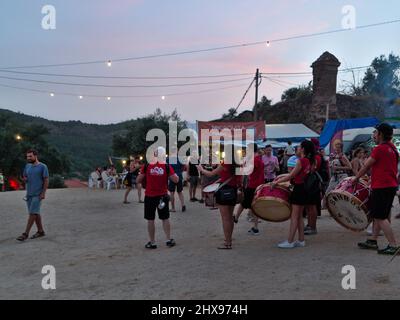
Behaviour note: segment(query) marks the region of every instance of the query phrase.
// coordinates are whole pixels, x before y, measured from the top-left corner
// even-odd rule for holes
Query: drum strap
[[[220,189],[230,182],[233,178],[234,177],[231,177],[228,179],[219,186],[215,192],[219,191]]]

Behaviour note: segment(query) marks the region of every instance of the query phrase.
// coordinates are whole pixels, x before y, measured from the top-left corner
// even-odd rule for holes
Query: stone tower
[[[335,56],[328,52],[324,52],[311,66],[313,69],[313,94],[311,112],[312,121],[317,129],[321,131],[326,120],[327,110],[329,110],[329,119],[337,119],[336,93],[337,85],[337,77],[338,69],[341,63],[339,61]]]

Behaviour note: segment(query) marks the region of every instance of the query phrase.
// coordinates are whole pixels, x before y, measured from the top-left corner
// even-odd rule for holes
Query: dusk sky
[[[400,23],[276,43],[217,51],[113,63],[111,67],[107,67],[106,60],[201,49],[281,38],[302,34],[322,32],[342,28],[342,7],[350,4],[356,8],[356,25],[364,25],[400,19],[400,0],[343,1],[339,0],[282,0],[278,1],[260,0],[71,0],[2,0],[0,4],[0,107],[54,120],[79,120],[91,123],[113,123],[148,114],[159,108],[168,113],[176,108],[184,120],[192,121],[213,119],[237,105],[251,81],[252,74],[258,68],[263,72],[311,72],[310,64],[325,51],[329,51],[341,61],[343,68],[369,65],[374,57],[392,52],[400,54]],[[186,76],[249,73],[249,75],[223,78],[148,80],[71,78],[7,73],[1,70],[8,67],[67,63],[94,60],[105,61],[99,64],[43,68],[15,69],[21,72],[108,76]],[[236,82],[160,88],[114,88],[71,86],[6,79],[5,77],[88,84],[127,85],[164,85],[244,79]],[[260,87],[260,96],[265,95],[277,103],[286,88],[308,83],[312,77],[279,78],[279,84],[264,79]],[[48,3],[56,8],[56,30],[44,30],[41,25],[43,15],[40,10]],[[254,103],[254,91],[253,87],[238,112],[251,108]],[[232,87],[233,88],[203,93],[167,96],[172,93],[180,93]],[[117,95],[155,95],[149,98],[112,98]],[[46,91],[42,93],[2,87],[1,85]],[[347,76],[342,73],[339,77],[339,90]],[[111,101],[101,97],[87,97],[86,95],[111,96]],[[57,93],[72,93],[77,96],[64,96]]]

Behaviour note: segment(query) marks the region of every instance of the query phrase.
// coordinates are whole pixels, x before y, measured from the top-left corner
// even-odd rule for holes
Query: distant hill
[[[134,120],[119,123],[106,125],[90,124],[84,123],[80,121],[70,121],[64,122],[47,120],[43,118],[31,116],[3,109],[0,109],[0,115],[8,116],[9,118],[17,123],[23,123],[24,125],[35,124],[39,124],[48,128],[51,131],[47,138],[50,144],[54,146],[62,153],[67,155],[71,162],[71,173],[75,175],[81,175],[85,176],[89,172],[96,166],[106,165],[108,162],[108,156],[112,154],[112,138],[114,134],[125,132],[125,127]]]

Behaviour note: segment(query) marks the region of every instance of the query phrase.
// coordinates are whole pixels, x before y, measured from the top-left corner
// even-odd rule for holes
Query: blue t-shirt
[[[182,178],[182,177],[184,166],[179,160],[177,157],[170,157],[167,162],[168,162],[173,169],[175,173],[181,180]]]
[[[44,179],[49,177],[48,167],[44,164],[39,162],[37,165],[29,164],[26,165],[23,174],[24,177],[26,177],[26,186],[27,196],[39,196],[43,191],[44,183]]]

